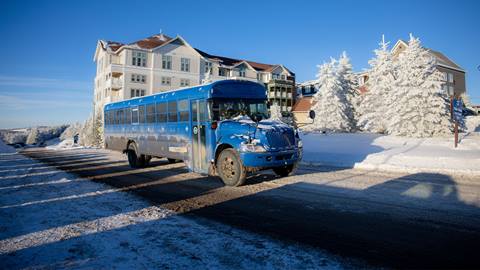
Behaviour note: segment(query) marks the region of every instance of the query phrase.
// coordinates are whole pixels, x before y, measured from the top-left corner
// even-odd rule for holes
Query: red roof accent
[[[310,111],[312,106],[317,102],[312,101],[313,97],[311,96],[307,96],[309,97],[303,97],[297,100],[292,109],[292,112],[306,112]]]

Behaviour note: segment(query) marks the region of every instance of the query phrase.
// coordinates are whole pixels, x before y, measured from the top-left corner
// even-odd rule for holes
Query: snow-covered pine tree
[[[39,139],[40,135],[39,130],[36,126],[29,131],[26,141],[26,144],[35,144],[39,143]]]
[[[320,88],[318,92],[314,95],[313,99],[315,103],[312,108],[316,114],[314,121],[309,129],[313,131],[332,132],[350,132],[352,129],[352,123],[348,115],[349,108],[348,103],[336,70],[336,62],[333,58],[330,63],[326,63],[321,66],[317,75]]]
[[[436,61],[425,48],[422,47],[419,39],[410,34],[410,39],[408,43],[408,47],[398,56],[398,68],[397,77],[398,85],[392,93],[391,98],[392,102],[387,111],[386,118],[388,121],[387,132],[394,135],[416,137],[429,137],[451,133],[452,129],[452,122],[450,118],[449,105],[447,94],[442,88],[442,75],[436,68]]]
[[[347,114],[354,125],[356,121],[355,116],[356,105],[356,101],[358,94],[356,89],[358,88],[356,77],[353,73],[351,64],[350,60],[345,50],[341,55],[338,61],[337,68],[337,72],[342,88],[345,93],[346,99],[348,103],[349,109]]]
[[[388,42],[386,42],[384,37],[382,34],[382,41],[379,43],[380,47],[374,51],[375,57],[368,62],[371,67],[368,73],[369,78],[366,84],[368,91],[362,96],[357,112],[359,114],[357,124],[362,130],[379,133],[385,133],[387,128],[387,123],[388,119],[385,116],[388,106],[392,104],[391,94],[394,90],[396,81],[395,76],[396,70],[396,66],[393,61],[391,53],[388,47]]]
[[[280,106],[277,104],[275,103],[270,106],[270,116],[269,120],[274,121],[282,121],[282,117],[281,110]]]

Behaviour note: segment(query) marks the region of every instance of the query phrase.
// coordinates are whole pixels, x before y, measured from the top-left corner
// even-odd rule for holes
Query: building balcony
[[[111,77],[113,78],[108,79],[106,83],[106,87],[109,88],[113,89],[111,90],[121,89],[123,86],[123,79],[121,78]]]

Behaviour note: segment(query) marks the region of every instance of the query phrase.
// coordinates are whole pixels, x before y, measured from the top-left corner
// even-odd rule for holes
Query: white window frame
[[[239,71],[239,77],[246,77],[246,70],[244,69],[239,69],[238,73]]]
[[[181,71],[188,72],[190,72],[190,59],[188,58],[183,58],[182,56],[181,61]]]
[[[171,70],[172,68],[172,56],[168,55],[162,55],[162,69]]]
[[[188,79],[181,79],[180,82],[180,86],[183,87],[190,86],[190,80]]]
[[[167,86],[171,86],[171,77],[161,77],[161,84]]]
[[[448,82],[453,83],[454,82],[454,78],[453,73],[448,73]]]
[[[132,51],[132,64],[133,66],[146,67],[146,60],[147,56],[146,52],[140,51],[134,51],[136,50]]]

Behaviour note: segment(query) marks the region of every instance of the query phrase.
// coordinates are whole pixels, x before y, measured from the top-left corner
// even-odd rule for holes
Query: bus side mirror
[[[315,115],[315,111],[311,110],[309,112],[309,116],[312,120],[315,119],[316,113]]]
[[[257,123],[263,120],[263,119],[262,115],[257,113],[257,114],[252,115],[252,120]]]

